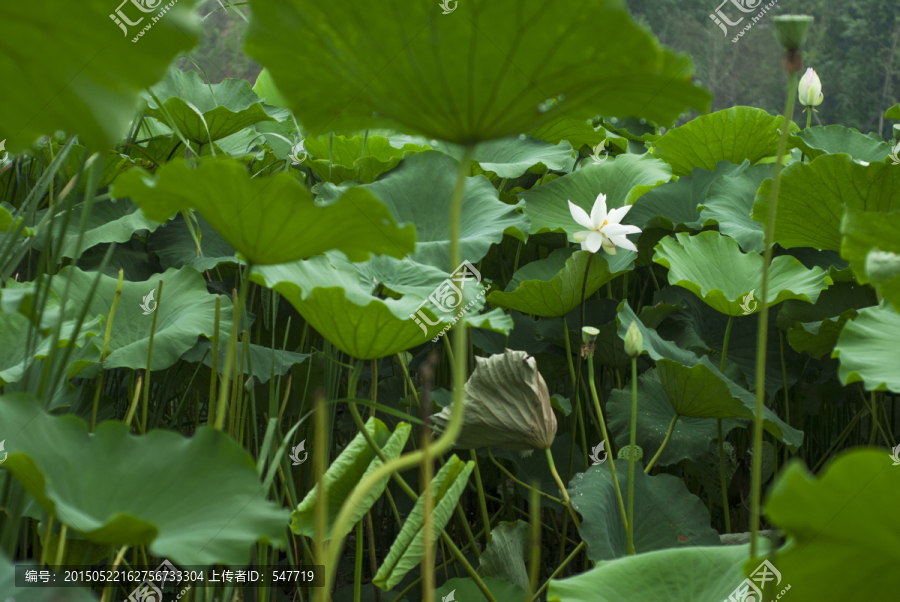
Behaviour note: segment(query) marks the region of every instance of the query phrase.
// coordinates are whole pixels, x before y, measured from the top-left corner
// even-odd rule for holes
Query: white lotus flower
[[[819,106],[823,101],[824,97],[822,91],[822,85],[820,80],[813,68],[808,68],[806,72],[799,82],[799,99],[801,104],[805,106]]]
[[[573,237],[575,241],[581,243],[582,250],[587,250],[595,254],[601,247],[609,254],[616,254],[616,246],[637,252],[636,246],[626,238],[626,234],[640,233],[641,229],[635,226],[619,224],[630,209],[630,205],[614,209],[608,213],[606,207],[606,195],[601,193],[595,201],[590,216],[580,207],[568,200],[570,212],[574,220],[589,230],[574,233]]]

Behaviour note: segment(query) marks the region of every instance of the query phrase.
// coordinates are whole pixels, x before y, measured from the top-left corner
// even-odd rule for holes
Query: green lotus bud
[[[810,25],[813,21],[813,17],[806,15],[784,15],[774,17],[775,31],[778,41],[783,48],[788,51],[792,51],[799,50],[805,42],[808,29]]]
[[[641,354],[642,348],[642,335],[636,321],[632,321],[627,331],[625,338],[625,350],[628,355],[632,357],[636,357]]]

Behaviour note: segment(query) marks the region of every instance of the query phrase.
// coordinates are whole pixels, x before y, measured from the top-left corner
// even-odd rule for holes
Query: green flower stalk
[[[627,550],[629,554],[636,554],[633,541],[634,517],[634,472],[636,437],[637,399],[637,358],[642,350],[642,335],[635,321],[632,321],[626,334],[625,341],[625,351],[631,357],[632,371],[632,393],[631,424],[629,454],[628,508]]]

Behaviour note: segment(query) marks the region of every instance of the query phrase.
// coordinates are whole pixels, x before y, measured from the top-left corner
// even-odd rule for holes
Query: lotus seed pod
[[[779,43],[786,51],[795,51],[800,49],[805,42],[809,26],[813,21],[813,17],[806,15],[785,15],[772,18],[775,25],[775,33]]]

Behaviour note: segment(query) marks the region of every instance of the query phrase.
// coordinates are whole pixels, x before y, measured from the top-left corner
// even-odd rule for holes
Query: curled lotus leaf
[[[455,443],[456,448],[493,447],[514,450],[548,449],[554,440],[557,428],[557,421],[551,405],[550,396],[546,383],[538,370],[536,360],[523,351],[508,350],[485,359],[476,357],[476,368],[465,386],[464,414],[461,432]],[[448,406],[433,417],[437,430],[443,431],[450,419],[452,406]]]

